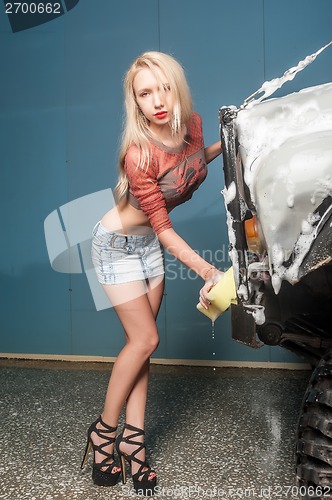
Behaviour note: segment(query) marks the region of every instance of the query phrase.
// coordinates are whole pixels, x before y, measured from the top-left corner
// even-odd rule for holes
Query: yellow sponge
[[[237,303],[236,288],[234,278],[233,268],[231,266],[223,275],[220,281],[218,281],[208,293],[207,296],[208,299],[211,303],[206,310],[199,302],[196,306],[198,310],[207,316],[213,321],[214,321],[224,312],[229,308],[231,303]]]

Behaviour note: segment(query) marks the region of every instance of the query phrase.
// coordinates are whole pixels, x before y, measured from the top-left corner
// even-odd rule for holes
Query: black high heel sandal
[[[81,466],[82,470],[86,464],[91,447],[94,453],[94,457],[92,475],[93,482],[97,485],[104,486],[114,486],[119,478],[120,470],[113,472],[114,467],[118,467],[114,460],[114,453],[110,454],[103,449],[105,447],[115,443],[115,437],[110,437],[110,434],[116,431],[118,427],[112,427],[105,423],[100,416],[97,420],[90,425],[87,434],[87,442]],[[101,438],[105,441],[99,445],[95,445],[92,440],[91,435],[94,432]],[[95,458],[95,453],[96,451],[106,457],[100,462],[96,463]],[[96,428],[99,422],[103,426],[100,428]],[[109,462],[113,459],[112,463]]]
[[[155,492],[157,481],[156,476],[149,480],[149,474],[156,472],[148,466],[149,465],[141,460],[136,456],[141,450],[145,449],[145,443],[134,439],[140,436],[144,436],[144,431],[129,424],[125,423],[122,433],[116,438],[116,448],[121,460],[120,460],[122,479],[124,485],[126,482],[126,474],[125,461],[126,459],[131,467],[132,461],[141,465],[135,474],[132,474],[133,484],[136,493],[142,494],[146,496],[152,496]],[[132,453],[128,454],[125,453],[120,450],[120,445],[122,441],[130,445],[138,446]],[[132,433],[124,437],[123,435],[125,429],[132,431]],[[146,466],[147,470],[142,471]]]

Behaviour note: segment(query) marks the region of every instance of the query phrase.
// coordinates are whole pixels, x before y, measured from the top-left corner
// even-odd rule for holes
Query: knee
[[[147,356],[148,357],[156,350],[159,344],[159,338],[158,334],[153,334],[155,335],[150,335],[146,338],[143,349],[144,349]]]
[[[148,344],[149,352],[150,350],[150,355],[158,348],[159,342],[159,337],[157,333],[156,335],[150,338]]]
[[[157,333],[147,335],[140,339],[135,341],[133,346],[136,352],[141,352],[142,356],[148,358],[157,348],[159,344],[159,337]]]

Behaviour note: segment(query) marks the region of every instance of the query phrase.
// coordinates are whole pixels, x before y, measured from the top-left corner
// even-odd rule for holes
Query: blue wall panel
[[[51,208],[67,200],[67,182],[65,136],[65,113],[64,104],[65,88],[63,79],[64,71],[64,41],[62,20],[52,23],[48,30],[41,26],[27,33],[10,34],[9,24],[2,11],[0,33],[1,86],[0,98],[1,120],[0,148],[1,152],[1,213],[2,239],[0,264],[1,282],[1,350],[7,352],[48,353],[67,353],[70,348],[70,305],[68,299],[70,276],[55,273],[51,270],[45,244],[43,223]]]
[[[13,33],[3,7],[0,13],[0,112],[1,190],[0,209],[3,234],[0,263],[1,297],[0,352],[74,354],[112,356],[118,353],[123,343],[122,329],[112,307],[98,311],[86,274],[79,271],[88,241],[77,247],[67,263],[72,273],[52,271],[45,242],[44,222],[49,214],[66,204],[114,186],[117,175],[117,159],[123,112],[122,77],[132,60],[144,50],[160,50],[171,53],[183,63],[192,91],[195,107],[202,117],[206,145],[218,139],[218,110],[222,105],[239,104],[266,80],[276,77],[331,39],[332,7],[330,0],[250,0],[194,0],[124,0],[120,2],[80,0],[73,9],[51,22]],[[195,309],[202,281],[166,253],[167,277],[165,295],[158,322],[162,341],[154,356],[163,358],[281,361],[297,359],[281,349],[265,347],[254,351],[231,340],[229,313],[217,320],[213,339],[210,321]],[[210,165],[208,177],[191,201],[173,211],[171,217],[175,228],[198,253],[222,269],[230,266],[224,204],[220,191],[223,187],[222,161],[219,157]],[[331,48],[280,91],[278,95],[332,80]],[[55,219],[67,229],[67,239],[79,223],[81,232],[89,235],[95,221],[87,209],[82,209],[78,220],[65,211],[54,213]]]
[[[330,0],[319,0],[315,2],[311,0],[282,0],[278,2],[278,9],[275,8],[275,2],[266,0],[265,5],[265,15],[264,19],[265,31],[265,57],[266,79],[269,80],[280,75],[290,67],[295,65],[306,56],[315,52],[332,39],[332,6]],[[284,95],[303,88],[328,82],[332,80],[331,47],[317,57],[315,62],[299,73],[293,81],[289,82],[274,95],[276,96]]]

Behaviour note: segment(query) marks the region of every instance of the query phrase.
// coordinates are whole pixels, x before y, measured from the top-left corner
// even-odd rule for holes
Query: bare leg
[[[144,364],[127,399],[126,406],[126,422],[141,429],[144,429],[144,420],[148,383],[150,359],[148,359]],[[162,299],[164,287],[164,281],[157,286],[152,288],[147,292],[147,296],[155,319],[156,319],[159,311]]]
[[[159,277],[159,283],[147,292],[145,282],[134,282],[121,285],[105,285],[104,288],[114,307],[124,328],[126,336],[126,344],[118,356],[112,371],[106,396],[104,410],[102,416],[103,420],[109,425],[116,426],[120,412],[126,400],[132,392],[133,388],[137,383],[137,389],[135,389],[133,402],[140,400],[137,419],[144,420],[148,374],[149,358],[158,345],[159,339],[155,319],[161,301],[163,289],[163,278]],[[135,297],[125,303],[125,298]],[[111,448],[107,452],[112,453],[113,449]],[[95,435],[94,442],[98,444]]]
[[[148,387],[150,360],[150,358],[145,362],[129,395],[126,402],[126,422],[140,429],[144,430],[145,411],[146,405]],[[162,299],[164,287],[164,281],[159,285],[161,286],[153,287],[147,294],[151,308],[156,320],[159,311]],[[144,462],[145,460],[145,450],[143,450],[135,456]],[[127,449],[122,445],[122,449],[128,453],[132,452],[134,447],[132,447],[127,445]],[[140,466],[134,463],[132,465],[132,472],[134,475]],[[143,443],[144,436],[135,438],[135,441],[142,441]],[[156,475],[153,471],[149,476],[149,481]],[[125,437],[131,432],[126,430],[125,430],[124,435]]]

